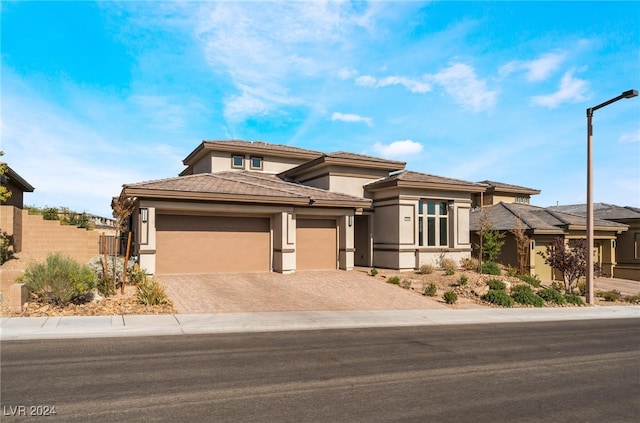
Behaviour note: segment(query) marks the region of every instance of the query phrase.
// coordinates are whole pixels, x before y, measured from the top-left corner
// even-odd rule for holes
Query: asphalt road
[[[420,422],[640,422],[640,319],[584,321],[291,332],[70,340],[6,341],[1,344],[1,421],[128,422],[301,422],[318,421],[363,422],[413,421]],[[55,406],[55,416],[31,416],[49,411]]]

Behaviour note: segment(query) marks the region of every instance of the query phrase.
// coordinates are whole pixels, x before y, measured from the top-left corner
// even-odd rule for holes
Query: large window
[[[448,202],[435,200],[420,200],[418,210],[418,237],[420,246],[435,246],[444,247],[448,246],[449,238],[448,211]]]

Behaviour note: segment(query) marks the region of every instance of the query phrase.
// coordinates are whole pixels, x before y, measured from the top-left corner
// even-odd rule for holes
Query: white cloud
[[[635,131],[622,134],[619,138],[619,142],[625,144],[632,143],[636,143],[640,142],[640,129],[635,130]]]
[[[365,75],[356,78],[356,84],[361,86],[372,87],[384,87],[396,85],[402,86],[410,92],[415,93],[423,94],[432,90],[431,85],[427,82],[400,76],[389,76],[378,79],[369,75]]]
[[[373,146],[374,151],[379,155],[385,158],[409,158],[414,155],[421,153],[423,150],[423,146],[418,142],[407,139],[408,140],[395,141],[387,145],[377,142]]]
[[[574,77],[571,70],[564,74],[561,80],[559,89],[554,93],[548,95],[532,96],[532,102],[537,105],[550,108],[554,108],[563,103],[570,102],[579,102],[585,100],[588,87],[586,81]]]
[[[558,69],[560,65],[565,59],[566,55],[562,53],[547,53],[534,60],[528,61],[512,61],[503,66],[499,70],[500,75],[506,75],[521,70],[526,71],[526,79],[533,82],[546,80],[554,71]]]
[[[225,116],[229,119],[238,121],[255,114],[264,114],[283,106],[313,102],[294,89],[298,77],[312,77],[336,70],[336,50],[349,41],[348,33],[354,28],[369,25],[370,11],[349,3],[335,2],[213,2],[200,3],[194,30],[197,38],[201,43],[207,61],[213,72],[227,74],[238,93],[225,100]],[[345,68],[337,74],[343,78],[352,72]]]
[[[358,75],[358,74],[357,70],[347,68],[343,68],[338,71],[338,77],[343,80],[347,80],[352,78]]]
[[[337,112],[333,112],[331,119],[332,121],[355,122],[362,122],[366,124],[371,127],[373,123],[372,119],[369,117],[365,117],[354,114],[345,114]]]
[[[476,112],[490,108],[495,105],[497,97],[497,91],[489,90],[485,81],[478,79],[473,68],[465,64],[454,64],[446,68],[431,76],[432,79],[443,87],[447,93],[451,95],[456,103],[460,104],[465,108],[469,108]]]

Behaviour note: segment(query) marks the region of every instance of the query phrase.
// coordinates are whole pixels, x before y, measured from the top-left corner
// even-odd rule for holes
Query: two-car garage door
[[[270,271],[271,247],[269,218],[246,217],[198,216],[158,214],[156,220],[156,274],[185,273],[250,272]],[[296,219],[296,270],[337,269],[337,231],[335,219]]]
[[[197,273],[270,271],[270,218],[171,215],[159,214],[156,221],[156,273]]]

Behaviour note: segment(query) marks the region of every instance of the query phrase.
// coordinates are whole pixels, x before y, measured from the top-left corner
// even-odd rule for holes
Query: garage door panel
[[[297,246],[296,251],[296,268],[299,270],[316,270],[337,269],[337,236],[336,221],[332,219],[297,219],[296,224],[296,242]]]
[[[199,273],[224,272],[270,271],[270,226],[268,218],[248,218],[193,216],[158,215],[157,227],[157,273]]]

